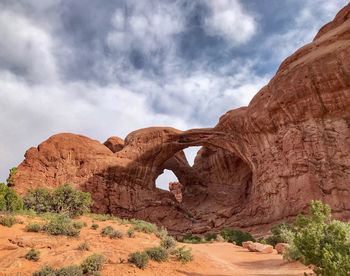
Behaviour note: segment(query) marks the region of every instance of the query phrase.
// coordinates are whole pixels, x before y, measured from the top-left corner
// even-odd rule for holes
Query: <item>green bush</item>
[[[172,253],[176,258],[179,261],[183,263],[187,263],[193,260],[193,256],[191,250],[192,249],[189,249],[184,246],[182,247],[180,247],[174,250]]]
[[[242,244],[242,242],[249,241],[255,241],[255,240],[250,233],[235,229],[229,228],[225,228],[221,230],[221,235],[225,240],[225,241],[234,243],[241,246]]]
[[[15,217],[11,215],[3,215],[5,216],[0,216],[0,224],[7,227],[11,227],[15,224],[16,224],[17,221]]]
[[[56,270],[53,268],[49,266],[46,266],[42,267],[39,271],[35,272],[34,272],[32,276],[57,276]]]
[[[103,236],[109,236],[112,232],[113,234],[114,228],[111,226],[107,226],[103,228],[102,227],[101,234]]]
[[[307,216],[299,215],[295,221],[293,231],[287,230],[286,238],[287,236],[289,247],[285,250],[284,257],[288,259],[299,260],[306,265],[313,265],[315,274],[328,276],[337,275],[350,275],[350,224],[331,219],[331,210],[329,206],[319,201],[311,201],[309,213]]]
[[[134,238],[135,236],[135,232],[133,228],[132,227],[128,229],[127,232],[127,236],[130,238]]]
[[[217,234],[215,233],[209,233],[205,234],[205,238],[204,236],[205,241],[212,242],[210,241],[215,241],[217,238]]]
[[[89,193],[82,192],[75,189],[68,184],[64,184],[53,191],[52,196],[52,208],[53,212],[60,213],[66,213],[71,217],[75,217],[81,215],[85,212],[90,211],[90,207],[92,203],[91,196]]]
[[[71,265],[71,266],[64,267],[56,270],[55,276],[79,276],[83,275],[83,272],[80,266],[75,265]]]
[[[3,183],[0,183],[0,211],[9,211],[11,212],[24,209],[23,208],[23,200],[14,190]]]
[[[72,236],[77,236],[80,234],[80,230],[75,228],[71,219],[65,215],[59,214],[55,214],[57,215],[53,215],[49,220],[48,223],[45,224],[43,228],[44,231],[51,235],[62,235],[69,236],[74,237]]]
[[[35,211],[37,213],[44,213],[52,211],[51,208],[52,202],[52,198],[51,194],[49,190],[45,188],[36,188],[31,190],[25,195],[24,200],[24,206],[26,209],[30,209]]]
[[[158,229],[156,225],[142,220],[136,219],[131,219],[130,222],[133,226],[134,230],[141,232],[148,233],[155,233],[159,230]]]
[[[118,239],[116,238],[120,239],[123,238],[124,234],[120,231],[118,230],[114,230],[109,234],[109,238],[114,239]]]
[[[176,240],[172,237],[170,236],[166,236],[162,238],[160,242],[160,246],[166,249],[171,249],[175,247],[177,243],[176,244]]]
[[[25,231],[30,232],[40,232],[41,228],[41,225],[37,223],[30,223],[25,227]]]
[[[26,254],[25,257],[27,260],[38,261],[40,257],[40,252],[38,250],[33,249],[29,250]]]
[[[80,266],[84,274],[88,273],[91,274],[92,274],[101,270],[106,260],[105,256],[96,253],[88,257],[82,262]]]
[[[30,191],[28,193],[24,198],[24,204],[25,208],[34,210],[35,212],[40,213],[52,212],[55,213],[62,213],[66,214],[71,217],[75,217],[81,215],[85,212],[89,212],[92,202],[90,194],[75,189],[68,184],[64,184],[51,191],[45,188],[37,188]]]
[[[87,226],[85,222],[79,221],[74,221],[73,223],[73,227],[80,230],[81,228],[82,230],[82,228]]]
[[[99,228],[99,225],[95,223],[94,222],[91,226],[91,229],[95,230]]]
[[[89,246],[87,242],[84,242],[80,244],[79,245],[77,248],[78,250],[83,251],[89,251],[90,247],[89,249]]]
[[[274,246],[278,243],[286,243],[287,241],[285,234],[287,230],[291,230],[292,229],[291,225],[290,225],[286,223],[280,223],[282,224],[275,225],[271,230],[272,235],[266,238],[266,243],[271,245]]]
[[[13,178],[17,172],[17,168],[15,167],[11,168],[9,171],[9,175],[7,179],[6,178],[6,182],[8,186],[12,186],[13,184]]]
[[[145,269],[147,266],[149,261],[149,257],[146,252],[132,252],[134,253],[130,253],[128,258],[128,262],[133,264],[137,267],[141,269]]]
[[[152,247],[154,248],[149,248],[145,250],[146,253],[149,257],[151,259],[158,262],[163,262],[167,261],[168,257],[168,253],[166,249],[162,247]]]
[[[189,243],[194,244],[204,243],[206,241],[201,238],[202,237],[191,235],[193,234],[189,234],[185,235],[182,241],[185,243]]]

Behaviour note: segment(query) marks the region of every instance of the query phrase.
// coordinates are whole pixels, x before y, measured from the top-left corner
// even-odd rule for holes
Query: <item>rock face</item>
[[[214,128],[181,131],[171,128],[148,128],[135,131],[129,134],[123,142],[120,138],[110,138],[103,144],[80,135],[68,134],[55,135],[35,148],[28,150],[13,179],[15,189],[23,194],[30,188],[40,186],[53,187],[68,182],[83,190],[91,192],[94,200],[94,212],[107,212],[126,217],[138,217],[166,226],[173,234],[188,231],[199,233],[228,226],[244,228],[251,230],[290,218],[306,209],[311,199],[320,199],[331,205],[337,218],[350,219],[350,12],[350,5],[346,5],[338,14],[334,20],[323,27],[312,42],[297,51],[283,62],[273,79],[259,91],[248,106],[230,111],[223,115]],[[178,202],[172,193],[155,188],[155,181],[165,168],[172,170],[181,184],[182,203]],[[193,166],[189,165],[182,150],[192,146],[203,146],[198,153]]]

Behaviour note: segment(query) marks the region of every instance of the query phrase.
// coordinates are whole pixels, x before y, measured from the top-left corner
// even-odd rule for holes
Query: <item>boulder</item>
[[[247,244],[247,249],[252,252],[270,253],[274,253],[274,250],[272,246],[270,245],[263,244],[255,242],[256,243],[251,243]]]
[[[275,246],[275,248],[278,254],[283,254],[283,252],[284,252],[287,247],[288,249],[288,244],[286,243],[277,243]]]

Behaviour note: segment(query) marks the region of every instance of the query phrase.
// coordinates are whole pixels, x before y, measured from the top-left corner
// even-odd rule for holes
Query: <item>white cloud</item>
[[[143,2],[129,1],[127,9],[117,9],[112,19],[113,30],[107,35],[107,42],[110,48],[120,51],[129,51],[133,49],[137,49],[146,53],[146,54],[164,47],[172,47],[174,36],[182,31],[184,27],[184,18],[182,13],[176,2],[169,3],[152,1]]]
[[[36,82],[52,82],[56,77],[56,69],[54,57],[52,53],[53,49],[53,44],[50,35],[43,30],[33,22],[19,14],[2,8],[0,11],[0,58],[1,64],[7,65],[20,72],[25,72],[28,80]]]
[[[241,4],[238,0],[206,0],[206,2],[209,7],[211,11],[211,15],[205,20],[206,30],[210,35],[218,36],[222,36],[234,45],[244,44],[252,38],[256,31],[256,22],[253,16],[246,11],[244,9]]]

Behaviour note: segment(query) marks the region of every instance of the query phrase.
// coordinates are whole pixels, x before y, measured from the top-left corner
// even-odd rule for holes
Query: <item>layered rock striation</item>
[[[335,217],[350,219],[350,15],[350,3],[340,11],[334,20],[323,27],[312,42],[297,51],[282,63],[273,79],[259,91],[247,107],[232,110],[223,115],[214,128],[181,131],[176,129],[163,127],[146,128],[132,132],[124,140],[113,136],[103,144],[80,135],[68,134],[54,135],[37,147],[28,150],[13,179],[14,188],[22,194],[31,188],[41,186],[53,187],[65,183],[70,183],[83,190],[91,192],[94,200],[94,212],[111,213],[125,217],[139,217],[165,226],[173,233],[193,232],[200,233],[229,226],[251,229],[272,224],[293,217],[306,209],[310,199],[320,199],[332,206]],[[183,197],[180,203],[171,192],[155,188],[155,180],[165,169],[170,169],[176,174],[182,187],[176,191]],[[196,157],[194,165],[190,167],[182,150],[192,146],[202,146]]]

